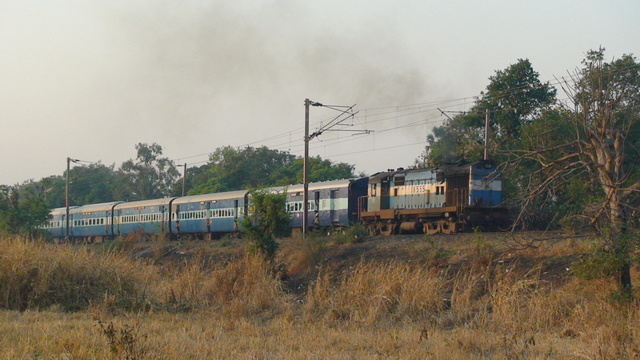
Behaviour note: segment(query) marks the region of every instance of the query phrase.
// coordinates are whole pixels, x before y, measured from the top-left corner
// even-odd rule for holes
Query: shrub
[[[278,236],[288,235],[290,218],[286,210],[286,193],[280,194],[273,194],[263,191],[252,191],[250,194],[250,207],[249,214],[242,220],[241,224],[244,236],[250,241],[250,251],[262,254],[272,261],[278,248],[278,244],[274,238]]]
[[[369,234],[366,226],[359,223],[355,223],[349,227],[337,232],[334,238],[339,243],[357,243],[365,241]]]

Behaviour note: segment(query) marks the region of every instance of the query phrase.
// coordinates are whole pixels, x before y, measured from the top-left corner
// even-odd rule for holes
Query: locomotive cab
[[[493,163],[486,161],[482,161],[473,164],[470,168],[469,188],[470,190],[469,201],[469,205],[474,206],[499,206],[502,202],[502,179],[498,177],[495,166]]]

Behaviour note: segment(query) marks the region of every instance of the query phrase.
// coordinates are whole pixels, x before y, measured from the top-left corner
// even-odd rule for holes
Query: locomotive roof
[[[383,172],[376,173],[369,177],[370,181],[373,182],[385,178],[390,177],[396,174],[407,174],[415,172],[419,172],[430,171],[435,172],[439,169],[437,168],[428,168],[408,169],[404,169],[400,169],[391,171]]]
[[[436,167],[411,169],[400,169],[384,172],[380,172],[372,175],[369,179],[373,182],[398,174],[407,174],[415,172],[431,171],[435,173],[442,172],[446,174],[451,174],[468,173],[470,168],[474,167],[478,167],[482,169],[491,169],[495,168],[495,163],[490,160],[478,160],[480,161],[468,162],[444,163]]]
[[[495,169],[495,163],[490,160],[479,160],[479,161],[464,163],[459,163],[447,164],[442,166],[443,171],[447,174],[451,174],[468,173],[472,168],[485,169]]]

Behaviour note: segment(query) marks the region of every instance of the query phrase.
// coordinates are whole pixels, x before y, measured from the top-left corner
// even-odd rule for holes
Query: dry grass
[[[419,239],[380,243],[377,251],[368,243],[315,247],[297,242],[283,250],[284,272],[312,280],[295,294],[285,289],[298,288],[279,278],[279,268],[256,257],[242,256],[220,263],[199,248],[196,255],[173,266],[158,265],[158,255],[145,262],[131,260],[130,254],[110,251],[105,253],[88,248],[46,244],[18,239],[3,239],[3,252],[0,261],[0,339],[0,358],[11,359],[247,359],[363,359],[630,359],[640,357],[640,315],[638,303],[621,302],[612,297],[616,284],[610,279],[587,280],[573,276],[570,269],[578,254],[590,248],[587,240],[556,241],[552,244],[515,252],[492,239],[476,236],[464,240],[444,238]],[[296,253],[307,259],[296,262]]]
[[[247,255],[235,261],[220,265],[210,264],[202,259],[197,260],[178,273],[158,285],[158,290],[164,297],[164,302],[173,308],[185,310],[202,310],[217,311],[227,316],[234,317],[246,317],[255,315],[268,316],[274,316],[284,311],[288,303],[286,295],[281,289],[281,283],[274,278],[270,265],[258,256]]]
[[[332,279],[330,274],[322,273],[309,289],[305,311],[313,318],[319,318],[327,320],[346,320],[371,324],[383,321],[400,321],[404,319],[422,318],[436,314],[444,309],[444,284],[438,273],[430,268],[392,261],[388,263],[359,263],[351,272],[343,274],[339,279]]]
[[[124,255],[114,252],[99,254],[89,251],[85,248],[76,249],[68,245],[52,245],[37,241],[32,241],[15,238],[2,239],[3,252],[0,258],[0,308],[21,310],[32,309],[45,309],[53,306],[66,311],[84,310],[96,304],[129,311],[143,310],[152,305],[152,296],[149,284],[157,279],[154,269],[142,263],[133,261]]]

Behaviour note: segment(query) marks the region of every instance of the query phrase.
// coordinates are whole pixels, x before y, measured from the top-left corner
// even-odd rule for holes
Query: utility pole
[[[305,123],[304,146],[303,173],[303,208],[302,229],[302,233],[303,239],[305,239],[308,226],[308,168],[309,146],[309,107],[312,103],[309,99],[305,99]]]
[[[305,100],[305,123],[304,148],[303,171],[303,207],[302,230],[303,239],[306,235],[308,228],[308,173],[309,151],[309,141],[314,138],[319,136],[326,131],[332,131],[331,128],[342,123],[347,117],[354,117],[357,113],[352,112],[352,110],[355,105],[348,106],[326,105],[306,99]],[[309,106],[326,107],[340,112],[341,113],[328,123],[312,134],[309,135]],[[369,134],[372,131],[366,130],[345,130]]]
[[[185,196],[186,179],[187,173],[187,165],[186,163],[182,166],[184,166],[183,176],[182,187],[182,196]]]
[[[485,109],[485,122],[484,141],[484,160],[488,160],[488,140],[489,122],[489,118],[490,114],[489,109]]]
[[[70,171],[70,162],[72,162],[76,163],[80,160],[68,158],[67,156],[66,184],[65,187],[65,195],[66,217],[66,229],[65,238],[69,238],[70,225],[69,214],[69,193]]]

